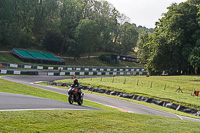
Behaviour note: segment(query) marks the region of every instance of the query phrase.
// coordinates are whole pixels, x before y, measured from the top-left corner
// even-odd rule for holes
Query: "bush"
[[[110,55],[101,54],[103,55],[99,56],[99,59],[108,63],[111,63],[112,61],[112,59]]]
[[[43,41],[46,51],[47,50],[56,54],[60,53],[62,47],[63,41],[63,39],[61,33],[54,31],[48,31]]]

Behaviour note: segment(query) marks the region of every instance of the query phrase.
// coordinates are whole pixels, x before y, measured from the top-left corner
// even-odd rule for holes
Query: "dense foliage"
[[[139,49],[138,56],[141,60],[142,63],[146,63],[146,67],[150,74],[160,73],[164,70],[167,70],[169,74],[191,74],[200,73],[200,4],[200,0],[188,0],[188,1],[178,4],[175,3],[168,7],[168,12],[164,14],[162,18],[156,23],[156,27],[154,30],[153,34],[149,35],[147,32],[143,31],[139,36],[137,45]]]
[[[136,44],[138,38],[138,34],[137,30],[136,25],[128,22],[129,19],[124,15],[119,13],[113,6],[106,1],[88,0],[0,0],[0,47],[9,48],[7,49],[16,48],[27,48],[42,49],[50,51],[56,54],[67,54],[78,58],[82,54],[86,54],[90,55],[91,52],[96,51],[102,51],[117,52],[120,54],[125,54],[131,50]]]

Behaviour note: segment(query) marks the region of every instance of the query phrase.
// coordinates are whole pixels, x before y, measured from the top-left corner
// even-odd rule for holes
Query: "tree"
[[[135,25],[131,24],[126,22],[127,23],[125,23],[122,25],[120,35],[121,33],[120,38],[121,36],[120,41],[120,45],[122,45],[121,55],[122,54],[126,54],[130,51],[131,51],[132,48],[136,47],[137,42],[138,38],[138,33],[136,29]]]
[[[119,13],[111,4],[106,1],[94,1],[93,6],[93,10],[92,17],[91,19],[95,21],[99,26],[100,32],[99,30],[100,34],[98,41],[99,40],[95,47],[99,49],[99,50],[106,51],[113,51],[114,38],[118,37],[117,36],[119,27],[118,26],[118,19],[120,14]]]
[[[75,0],[63,0],[62,6],[60,8],[60,15],[61,19],[60,30],[64,38],[61,50],[61,56],[63,53],[64,48],[69,49],[67,48],[71,45],[67,43],[66,40],[73,40],[75,39],[74,34],[75,30],[78,25],[79,21],[82,19],[81,16],[81,8],[82,8],[80,3],[79,3]]]
[[[8,47],[13,47],[17,45],[19,41],[19,34],[20,30],[19,23],[17,16],[18,10],[17,5],[17,1],[15,0],[2,0],[0,4],[0,37],[0,44],[1,44]]]
[[[156,29],[155,29],[153,34],[149,36],[148,41],[146,44],[147,47],[150,52],[149,56],[147,58],[147,62],[146,66],[150,73],[151,72],[162,72],[163,70],[167,70],[171,74],[187,74],[192,73],[193,69],[189,60],[190,54],[192,50],[195,46],[196,41],[193,36],[196,34],[196,30],[200,28],[199,27],[197,20],[197,6],[193,4],[189,4],[188,2],[183,2],[185,3],[180,3],[179,5],[175,4],[173,4],[168,8],[169,10],[168,12],[164,14],[164,16],[160,21],[156,23]],[[144,54],[145,56],[145,53],[141,53]]]
[[[60,52],[60,50],[62,46],[63,42],[63,38],[61,33],[54,31],[48,31],[43,41],[44,47],[45,49],[54,53],[59,54]]]
[[[80,54],[87,53],[88,53],[88,58],[90,58],[90,55],[94,48],[95,43],[96,44],[98,36],[99,36],[99,27],[96,23],[95,21],[87,19],[83,19],[85,20],[81,20],[79,24],[76,29],[75,34],[77,41],[77,45],[79,46],[77,50]]]
[[[143,27],[140,31],[139,38],[138,36],[137,46],[138,50],[137,53],[137,57],[142,64],[146,62],[148,57],[150,53],[149,54],[148,48],[146,44],[147,44],[149,35],[148,36],[148,31],[144,30],[144,29]]]
[[[194,34],[192,39],[196,41],[195,44],[194,48],[191,48],[191,51],[189,57],[189,61],[190,63],[194,68],[197,74],[199,74],[200,72],[200,62],[199,64],[200,58],[200,53],[199,55],[200,51],[200,37],[199,39],[200,33],[200,28],[199,26],[196,30],[195,34]],[[198,7],[197,20],[200,27],[200,4]]]
[[[135,46],[136,36],[132,34],[136,34],[134,24],[125,24],[129,19],[123,14],[116,10],[111,4],[106,1],[102,0],[98,1],[99,0],[0,0],[0,47],[17,48],[36,48],[34,49],[46,48],[53,52],[58,53],[59,48],[60,54],[71,55],[78,57],[82,53],[90,55],[93,50],[115,52],[116,51],[123,50],[121,52],[125,53],[131,49]],[[84,30],[88,30],[89,37],[93,37],[93,40],[79,35],[84,33],[77,30],[84,29],[87,23],[92,24],[88,27],[96,30],[92,32],[89,28]],[[84,42],[84,47],[80,53],[71,52],[77,49],[83,45]],[[60,38],[64,39],[61,42],[60,39]],[[60,47],[60,42],[63,44]],[[55,42],[54,39],[59,41]],[[86,44],[85,42],[91,42]]]

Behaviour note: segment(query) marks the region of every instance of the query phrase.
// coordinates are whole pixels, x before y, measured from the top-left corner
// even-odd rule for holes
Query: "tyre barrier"
[[[130,94],[122,92],[108,90],[104,89],[96,88],[97,87],[82,86],[82,89],[85,90],[94,92],[98,93],[102,93],[104,94],[116,96],[130,99],[141,101],[154,104],[168,108],[179,111],[190,114],[197,116],[200,116],[200,110],[193,109],[180,105],[164,101],[152,98],[145,97],[137,95]],[[65,83],[59,83],[52,81],[51,81],[47,83],[49,84],[47,85],[61,86],[68,87],[73,84]]]
[[[26,71],[12,70],[0,70],[0,74],[7,74],[20,75],[39,75],[38,71]]]

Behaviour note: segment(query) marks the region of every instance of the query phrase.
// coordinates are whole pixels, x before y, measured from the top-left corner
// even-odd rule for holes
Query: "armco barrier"
[[[68,76],[77,75],[82,76],[86,75],[91,76],[95,75],[100,76],[102,75],[107,76],[113,75],[115,76],[119,76],[122,75],[120,76],[128,75],[126,76],[135,75],[145,75],[148,73],[144,71],[132,72],[94,72],[90,71],[86,72],[77,72],[73,71],[75,72],[48,72],[48,74],[46,75],[51,76]]]
[[[79,71],[90,72],[88,71],[93,72],[138,72],[142,71],[145,72],[147,71],[143,68],[124,67],[106,67],[90,66],[62,66],[58,67],[48,66],[44,66],[30,65],[20,64],[10,63],[0,62],[1,65],[2,63],[2,67],[7,68],[17,68],[30,69],[45,70],[43,69],[47,70],[51,70],[66,71]]]
[[[0,70],[0,74],[8,74],[21,75],[39,75],[38,71],[26,71],[12,70]]]
[[[93,87],[83,86],[82,85],[82,89],[85,90],[91,91],[93,92],[102,93],[110,95],[118,96],[121,97],[135,100],[142,101],[154,104],[165,107],[179,111],[190,114],[198,116],[200,116],[200,110],[197,110],[193,109],[180,105],[179,105],[172,103],[164,101],[151,98],[141,96],[137,95],[129,94],[127,93],[114,91],[102,89]],[[47,83],[49,84],[48,85],[60,86],[64,86],[67,87],[71,85],[72,84],[66,83],[58,83],[51,81]]]

